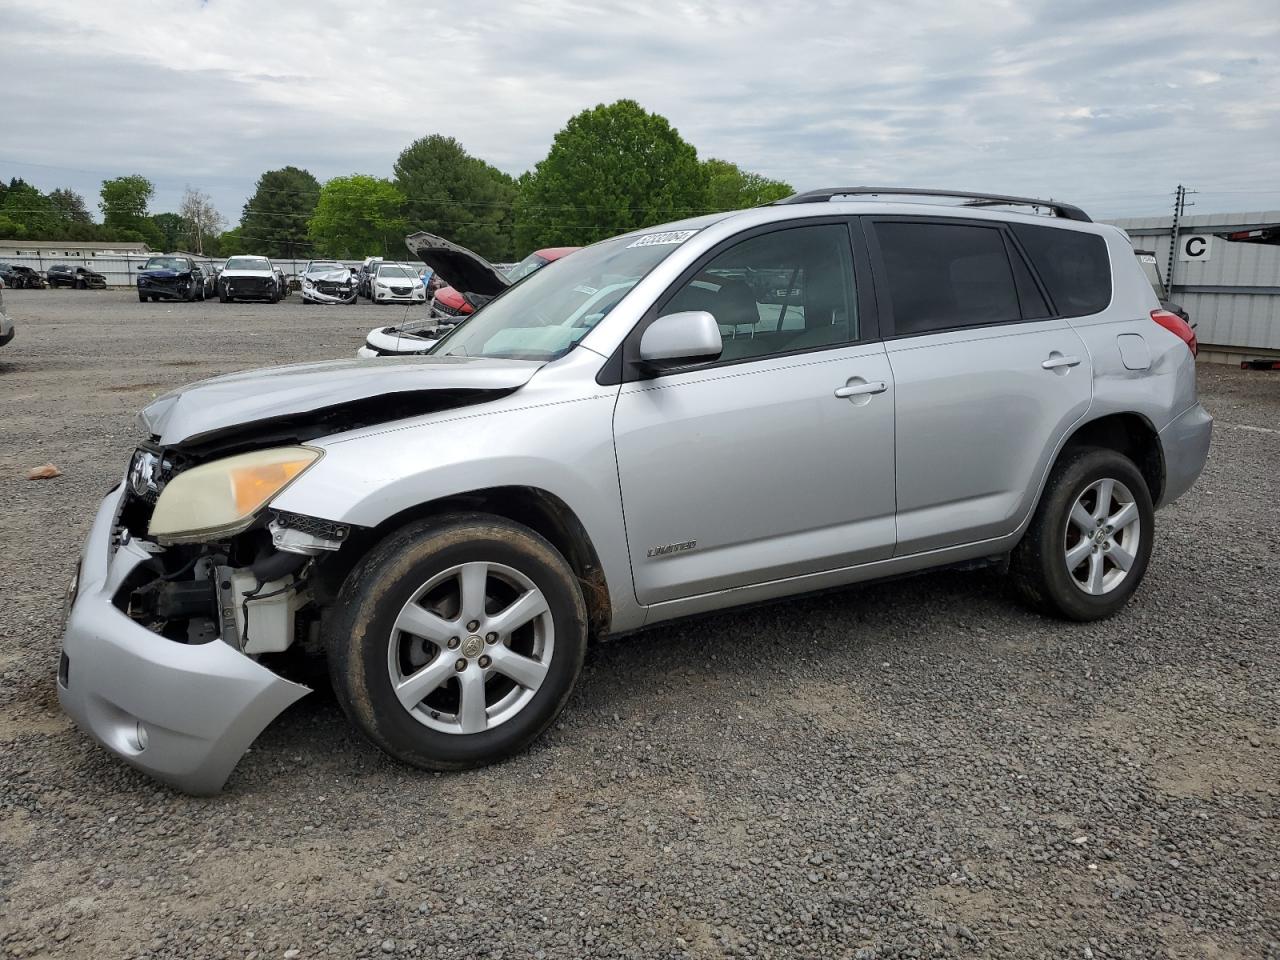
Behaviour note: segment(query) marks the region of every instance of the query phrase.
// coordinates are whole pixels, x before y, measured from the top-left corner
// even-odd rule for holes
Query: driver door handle
[[[887,383],[883,381],[860,382],[856,383],[851,381],[845,385],[835,389],[834,396],[840,399],[884,393],[887,389]]]
[[[1056,354],[1042,362],[1041,367],[1047,370],[1053,370],[1059,368],[1068,368],[1077,366],[1081,363],[1081,359],[1076,356],[1065,356]]]

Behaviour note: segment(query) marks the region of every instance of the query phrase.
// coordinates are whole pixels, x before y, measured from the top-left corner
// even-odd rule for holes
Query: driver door
[[[759,230],[727,242],[675,284],[650,318],[690,310],[710,311],[720,326],[725,348],[719,360],[644,378],[633,370],[621,388],[615,410],[614,435],[636,600],[647,605],[889,558],[895,546],[894,435],[894,387],[884,345],[878,340],[862,250],[855,259],[847,221],[833,220]],[[645,322],[631,336],[638,340]]]

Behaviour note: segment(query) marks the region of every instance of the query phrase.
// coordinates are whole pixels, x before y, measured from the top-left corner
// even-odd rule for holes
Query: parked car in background
[[[307,263],[300,276],[300,290],[303,302],[324,304],[343,303],[353,303],[356,299],[356,282],[351,269],[336,261],[328,260],[312,260]]]
[[[266,257],[247,255],[238,255],[228,259],[222,269],[219,279],[219,301],[225,303],[240,300],[263,300],[273,303],[279,303],[281,296],[279,283],[273,263]]]
[[[208,288],[206,275],[200,264],[188,257],[180,255],[159,255],[150,257],[139,269],[137,280],[137,291],[140,302],[163,300],[203,301],[206,297]]]
[[[374,304],[401,303],[414,303],[426,305],[426,286],[419,275],[415,266],[405,263],[392,263],[383,261],[376,264],[371,275],[371,290],[370,299]]]
[[[466,248],[458,247],[467,257],[477,262],[476,276],[493,276],[495,283],[483,282],[484,288],[494,290],[486,296],[491,296],[544,266],[578,249],[574,247],[545,248],[532,253],[513,266],[504,268],[493,264]],[[466,287],[460,289],[453,285],[446,285],[437,290],[432,303],[434,315],[443,320],[456,322],[474,312],[476,305],[462,292],[475,293],[480,291]]]
[[[6,345],[14,339],[15,333],[15,326],[13,321],[4,311],[3,292],[5,285],[2,272],[0,272],[0,346]]]
[[[291,287],[286,276],[281,268],[275,266],[274,272],[281,298],[287,298],[291,292]]]
[[[384,752],[412,766],[449,771],[494,761],[529,746],[570,701],[590,635],[616,635],[678,617],[943,566],[1006,565],[1023,600],[1040,613],[1082,623],[1118,614],[1141,585],[1156,541],[1156,511],[1189,491],[1206,463],[1213,420],[1197,400],[1194,339],[1183,320],[1159,307],[1123,233],[1062,202],[935,191],[875,190],[912,200],[852,199],[870,188],[814,190],[772,205],[656,226],[596,244],[515,284],[422,357],[393,362],[339,361],[236,373],[163,395],[141,413],[146,435],[96,515],[72,590],[57,680],[59,700],[77,723],[123,760],[185,790],[215,792],[261,729],[309,690],[273,672],[266,656],[318,635],[344,713]],[[424,262],[469,284],[466,261],[423,247]]]
[[[356,272],[357,294],[371,299],[372,275],[378,263],[382,262],[384,258],[380,257],[367,257]]]
[[[18,278],[17,288],[24,289],[43,289],[47,287],[47,283],[43,275],[31,267],[23,265],[14,265],[13,268]]]
[[[68,287],[76,289],[105,289],[107,285],[105,276],[85,266],[76,266],[65,264],[53,264],[46,272],[46,280],[50,287]]]
[[[45,279],[39,272],[28,266],[6,263],[0,263],[0,278],[9,289],[43,289],[47,285]]]

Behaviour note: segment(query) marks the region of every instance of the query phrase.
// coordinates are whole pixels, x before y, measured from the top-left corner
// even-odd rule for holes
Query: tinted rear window
[[[1111,274],[1106,242],[1102,236],[1073,230],[1024,224],[1012,224],[1014,232],[1025,249],[1055,304],[1059,315],[1071,317],[1096,313],[1106,308],[1111,299]]]
[[[1022,319],[1015,280],[1000,231],[991,227],[923,222],[877,222],[875,229],[887,275],[893,309],[895,334],[911,335],[956,328],[1001,323]]]

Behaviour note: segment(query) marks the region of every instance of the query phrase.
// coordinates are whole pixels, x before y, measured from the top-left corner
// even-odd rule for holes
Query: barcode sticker
[[[628,245],[628,248],[662,245],[674,245],[682,243],[697,233],[697,230],[685,230],[683,231],[673,231],[651,234],[640,237]]]

